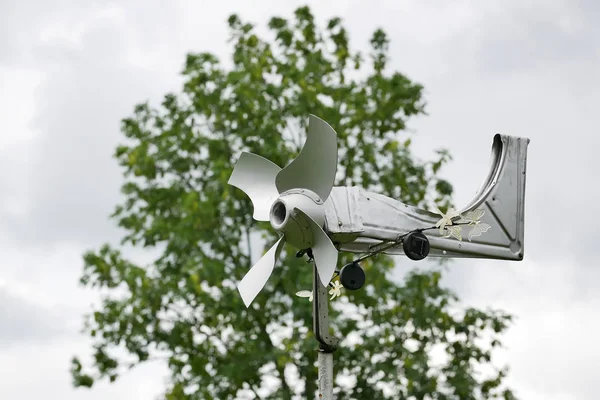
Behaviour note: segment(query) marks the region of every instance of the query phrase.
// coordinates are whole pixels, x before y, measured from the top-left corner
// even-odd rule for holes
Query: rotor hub
[[[303,249],[312,247],[314,243],[312,231],[309,218],[315,221],[319,226],[323,226],[325,219],[325,212],[324,203],[317,194],[307,189],[292,189],[281,194],[271,206],[270,215],[270,223],[275,230],[284,234],[287,242],[298,248]]]
[[[246,274],[238,286],[238,290],[247,308],[265,285],[272,272],[284,243],[288,243],[301,250],[310,248],[321,284],[326,287],[333,276],[338,259],[338,250],[324,229],[325,219],[325,210],[324,203],[329,197],[334,185],[337,167],[337,141],[336,134],[332,127],[320,118],[310,114],[305,144],[296,158],[283,169],[274,163],[258,155],[246,152],[242,153],[227,183],[240,189],[249,196],[253,206],[253,218],[258,221],[269,221],[273,228],[281,235],[279,239],[257,262]]]

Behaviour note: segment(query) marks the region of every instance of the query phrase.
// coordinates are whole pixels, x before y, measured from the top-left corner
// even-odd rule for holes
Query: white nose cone
[[[306,249],[312,247],[314,243],[313,238],[312,225],[309,219],[312,219],[321,230],[325,219],[323,202],[315,193],[304,189],[298,190],[291,190],[284,193],[274,202],[271,208],[269,219],[273,229],[284,234],[287,242],[299,249]]]
[[[324,286],[327,286],[333,275],[338,260],[338,251],[323,229],[325,218],[323,201],[316,193],[305,189],[294,189],[284,193],[273,203],[270,213],[270,221],[273,228],[279,232],[283,233],[286,241],[298,249],[304,250],[309,248],[313,250],[314,259],[320,279]]]

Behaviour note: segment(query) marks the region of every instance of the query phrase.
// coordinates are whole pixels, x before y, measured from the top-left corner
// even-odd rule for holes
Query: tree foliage
[[[124,171],[123,201],[111,216],[126,233],[120,246],[104,245],[85,254],[82,284],[105,292],[101,305],[89,315],[85,328],[94,341],[92,362],[86,369],[76,357],[72,365],[73,385],[91,387],[96,379],[116,380],[124,370],[156,358],[165,359],[172,376],[165,399],[311,398],[316,391],[316,342],[312,333],[312,308],[306,299],[294,296],[296,290],[311,288],[311,267],[287,247],[270,281],[249,309],[245,308],[234,286],[261,254],[252,251],[257,236],[269,247],[277,238],[267,223],[254,223],[250,199],[226,182],[241,151],[251,151],[284,166],[296,156],[302,145],[309,112],[329,122],[338,132],[339,162],[337,185],[358,185],[414,205],[425,206],[428,200],[447,208],[453,187],[436,174],[450,156],[441,150],[437,160],[422,162],[412,156],[410,139],[402,133],[409,117],[424,113],[423,87],[401,73],[388,71],[389,39],[383,30],[373,32],[368,55],[350,49],[348,34],[339,18],[331,18],[320,28],[308,7],[300,7],[290,20],[275,16],[268,23],[270,37],[260,37],[253,26],[233,14],[228,20],[233,50],[231,66],[225,66],[211,53],[193,53],[186,56],[182,93],[166,95],[159,107],[139,103],[132,115],[121,122],[126,143],[117,147],[115,156]],[[344,339],[336,355],[336,394],[339,399],[483,399],[512,396],[503,386],[504,369],[483,377],[477,373],[478,365],[487,365],[511,317],[495,310],[460,309],[456,295],[440,285],[440,271],[410,272],[403,282],[393,279],[394,265],[390,257],[382,256],[364,264],[368,280],[363,290],[345,294],[332,305],[332,325],[337,336]],[[125,245],[157,249],[161,253],[149,265],[139,265],[124,256]],[[351,258],[343,254],[340,265]]]

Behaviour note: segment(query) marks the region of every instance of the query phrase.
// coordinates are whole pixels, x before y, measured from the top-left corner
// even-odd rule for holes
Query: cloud
[[[594,38],[598,32],[597,25],[586,18],[587,10],[583,10],[570,2],[557,1],[541,3],[535,2],[520,6],[507,7],[499,4],[486,7],[485,24],[480,24],[468,33],[482,37],[474,53],[482,70],[489,74],[512,74],[516,71],[538,69],[566,59],[589,59],[596,43]]]
[[[581,298],[576,280],[577,270],[570,267],[570,261],[558,257],[552,262],[537,262],[530,259],[523,263],[505,264],[494,262],[480,262],[469,268],[469,279],[463,283],[469,288],[463,298],[466,303],[482,307],[490,306],[506,310],[517,315],[504,340],[507,350],[500,355],[499,363],[509,363],[512,371],[511,380],[523,399],[594,399],[597,389],[587,371],[596,371],[600,364],[594,354],[600,353],[600,346],[594,338],[600,324],[596,319],[590,317],[600,305],[600,296],[596,293],[585,298]]]
[[[0,285],[0,350],[5,349],[21,342],[37,341],[41,340],[43,341],[67,333],[60,321],[62,316],[54,310],[50,308],[46,308],[31,302],[10,292],[4,285]]]
[[[366,49],[371,31],[381,25],[391,37],[391,67],[426,85],[429,116],[410,121],[417,155],[427,159],[435,148],[448,147],[456,159],[443,172],[455,185],[457,204],[466,203],[485,175],[493,135],[498,132],[531,138],[526,199],[526,251],[523,263],[489,262],[462,260],[451,263],[447,280],[469,304],[501,306],[520,317],[506,338],[510,348],[504,356],[512,367],[511,379],[524,398],[551,400],[595,398],[593,380],[598,350],[592,335],[597,328],[590,315],[598,304],[595,233],[587,215],[593,215],[600,192],[595,182],[599,94],[595,90],[600,84],[600,59],[597,18],[600,8],[594,1],[508,1],[498,5],[470,0],[451,3],[379,1],[375,2],[309,2],[319,20],[338,14],[344,18],[354,45]],[[0,389],[0,397],[39,398],[40,391],[26,382],[40,381],[62,398],[149,398],[137,390],[153,379],[152,394],[161,392],[160,369],[141,369],[114,386],[102,385],[91,392],[71,390],[67,364],[72,353],[89,349],[86,339],[69,336],[79,328],[80,316],[96,296],[77,287],[82,251],[119,238],[119,233],[107,216],[119,200],[120,172],[111,155],[120,138],[119,120],[131,113],[134,104],[149,99],[156,105],[164,93],[179,89],[179,74],[186,51],[212,51],[224,60],[228,55],[226,17],[233,12],[258,23],[260,31],[270,15],[287,15],[301,3],[270,1],[204,4],[196,2],[97,1],[91,5],[69,0],[46,2],[31,0],[3,4],[0,19],[0,177],[0,279],[11,285],[0,288],[0,310],[14,330],[3,333],[12,346],[0,348],[0,376],[27,369],[29,381],[15,379]],[[398,258],[399,267],[420,265]],[[45,332],[56,332],[46,342],[38,340]],[[58,321],[67,323],[64,333]]]
[[[72,388],[69,371],[71,356],[80,356],[87,365],[91,362],[92,343],[90,339],[80,334],[84,315],[92,310],[92,305],[98,303],[98,294],[77,286],[77,278],[81,270],[81,254],[83,250],[80,246],[54,246],[49,252],[47,248],[31,248],[26,251],[5,237],[0,237],[1,258],[0,277],[0,376],[7,377],[0,386],[0,398],[12,398],[37,399],[44,393],[52,393],[53,398],[70,399],[87,399],[91,400],[111,398],[142,399],[154,398],[164,391],[165,378],[168,374],[167,367],[157,362],[141,366],[127,373],[115,383],[99,382],[90,390]]]
[[[28,150],[29,171],[19,177],[28,181],[26,197],[35,199],[26,217],[18,216],[9,220],[11,234],[30,244],[35,242],[48,244],[63,241],[86,243],[96,243],[115,236],[115,228],[106,220],[119,198],[119,186],[120,174],[112,155],[120,137],[119,127],[121,118],[131,114],[134,104],[151,96],[154,89],[146,89],[156,77],[142,69],[130,66],[129,46],[121,39],[127,36],[124,20],[117,9],[110,9],[102,15],[91,18],[86,27],[72,37],[70,42],[41,46],[38,61],[44,65],[44,82],[36,89],[35,114],[30,129],[38,133],[35,143]]]
[[[4,377],[0,390],[0,398],[38,399],[43,396],[49,396],[53,399],[93,400],[116,399],[147,400],[156,398],[163,392],[166,374],[166,368],[157,364],[147,364],[134,369],[114,383],[100,382],[91,389],[72,389],[71,384],[71,378],[68,372],[73,352],[84,353],[90,348],[90,342],[84,339],[71,337],[53,341],[48,344],[30,343],[14,346],[9,349],[1,349],[0,375]]]
[[[31,64],[38,60],[39,45],[49,41],[70,39],[75,34],[85,25],[86,19],[92,18],[111,6],[114,1],[99,0],[87,5],[71,0],[62,0],[51,2],[47,2],[32,0],[24,0],[17,2],[3,2],[0,17],[0,64],[19,67]]]

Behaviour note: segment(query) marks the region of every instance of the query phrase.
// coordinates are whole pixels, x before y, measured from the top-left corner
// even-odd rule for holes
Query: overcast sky
[[[448,147],[455,159],[443,174],[455,185],[457,205],[468,202],[487,171],[493,135],[497,132],[531,138],[527,170],[525,260],[519,263],[492,261],[462,261],[453,263],[447,280],[468,304],[499,307],[519,316],[504,340],[509,349],[498,359],[511,365],[510,383],[523,400],[596,400],[600,353],[597,337],[600,305],[598,257],[600,253],[595,225],[598,208],[596,148],[600,143],[600,2],[544,0],[464,1],[320,1],[309,2],[320,22],[336,14],[344,19],[354,47],[365,48],[372,31],[381,25],[391,37],[392,67],[425,85],[429,115],[410,122],[417,154],[425,159],[437,147]],[[80,334],[82,315],[96,296],[77,287],[83,251],[120,238],[108,215],[119,200],[120,172],[111,156],[120,137],[119,122],[139,102],[149,99],[156,103],[168,91],[178,90],[186,51],[211,51],[224,58],[228,55],[226,19],[232,11],[262,26],[274,14],[288,16],[303,1],[145,1],[0,0],[0,399],[149,399],[163,391],[165,368],[160,365],[142,366],[112,385],[101,383],[91,391],[72,389],[68,369],[72,354],[86,354],[90,343]],[[401,258],[399,268],[414,266]]]

